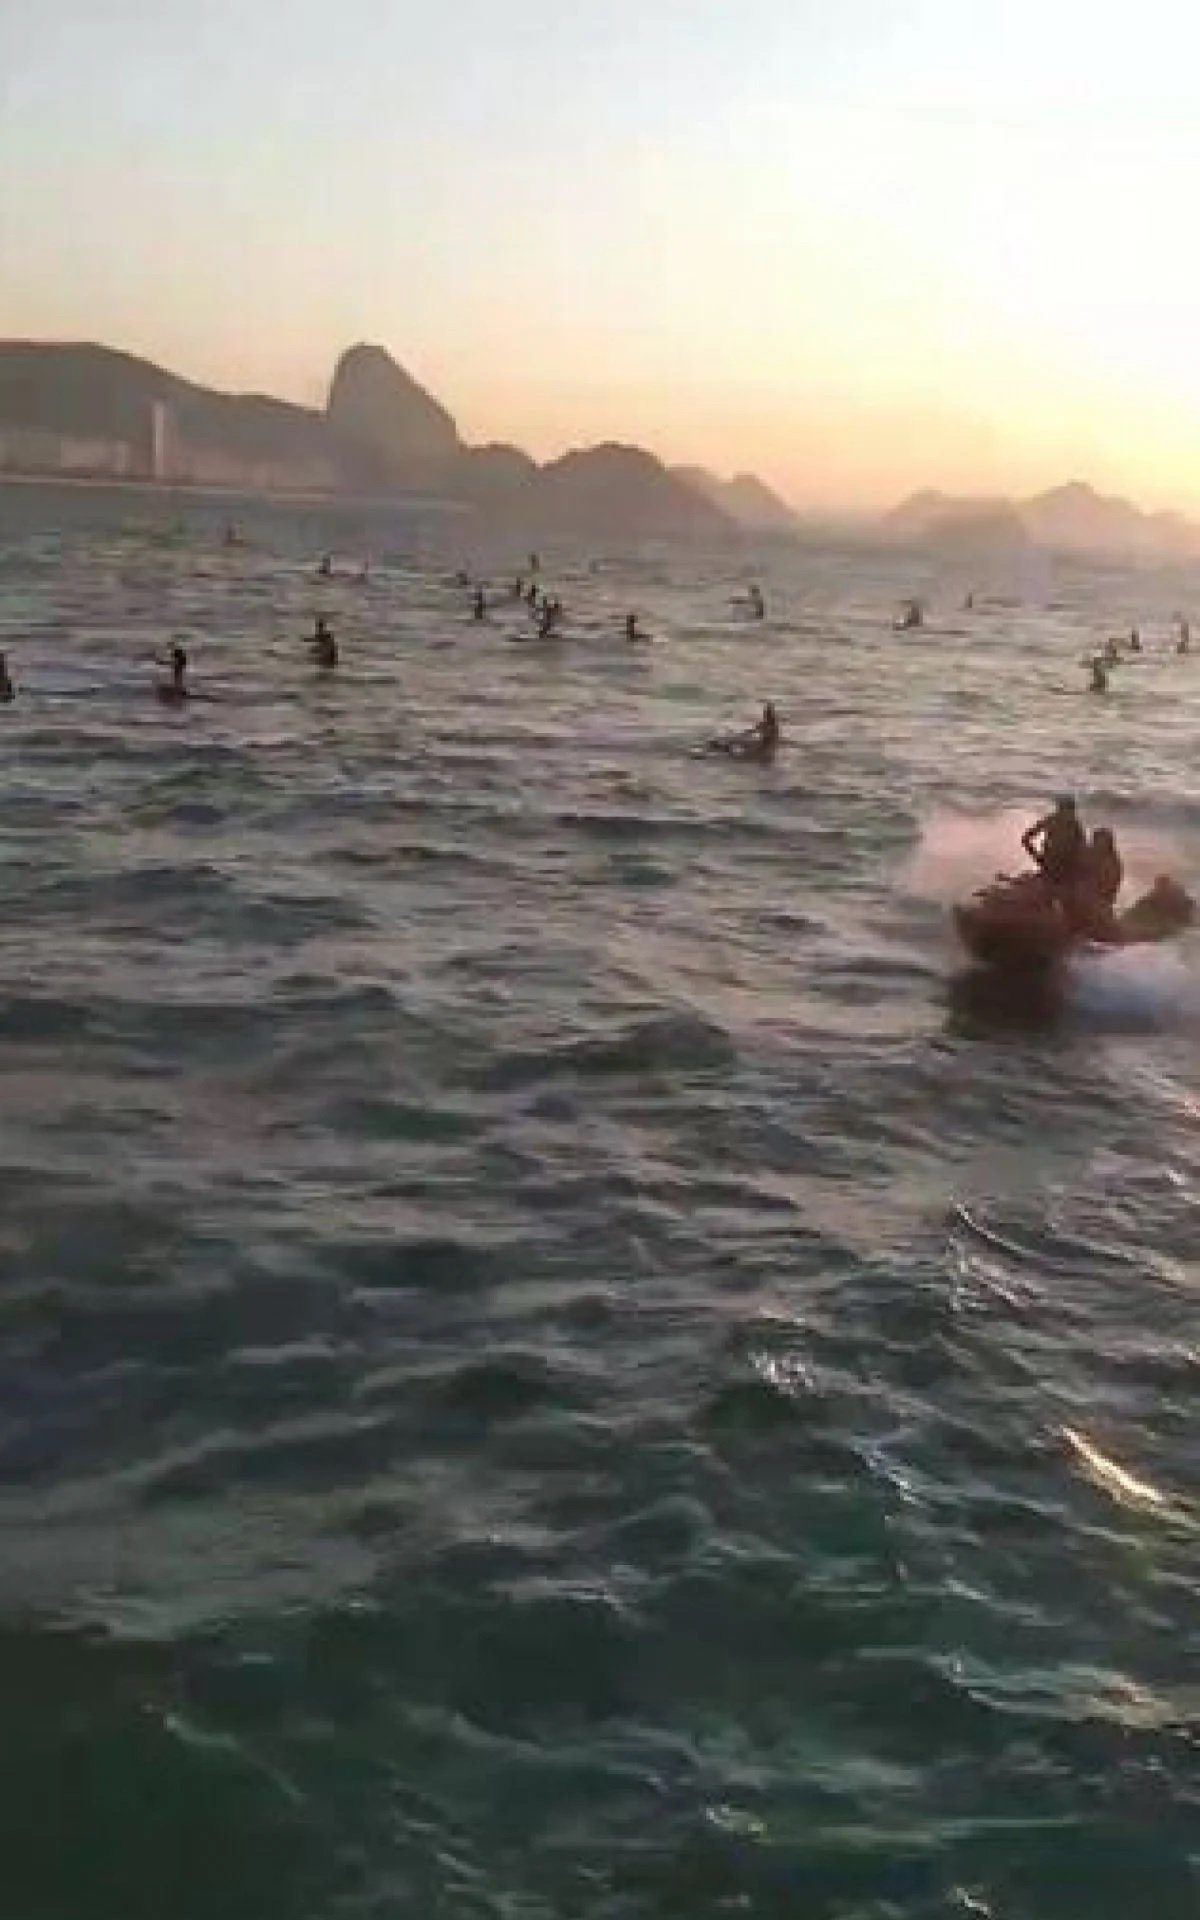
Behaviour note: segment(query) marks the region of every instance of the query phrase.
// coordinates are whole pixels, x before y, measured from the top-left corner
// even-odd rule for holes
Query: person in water
[[[1084,871],[1087,842],[1073,796],[1060,796],[1052,812],[1030,826],[1022,836],[1022,847],[1037,866],[1053,898],[1066,907]]]
[[[1123,880],[1123,866],[1112,830],[1106,827],[1098,827],[1093,833],[1088,848],[1086,866],[1088,886],[1103,915],[1111,922]]]
[[[1177,654],[1182,655],[1189,653],[1191,641],[1190,624],[1187,619],[1181,619],[1179,625],[1179,635],[1176,647]]]
[[[0,703],[8,704],[14,701],[16,696],[16,690],[9,671],[7,653],[0,652]]]
[[[169,681],[157,683],[156,690],[158,697],[163,700],[174,701],[182,701],[188,697],[186,678],[188,667],[188,657],[182,645],[177,643],[172,646],[168,660],[160,663],[169,666],[171,676]]]
[[[314,632],[309,642],[316,666],[322,671],[331,671],[338,665],[339,655],[336,640],[325,616],[318,616]]]
[[[332,556],[327,553],[322,557],[317,570],[319,578],[328,579],[332,577],[333,567]]]
[[[531,581],[526,594],[526,602],[530,609],[536,609],[539,597],[539,589],[536,582]]]
[[[1111,829],[1103,827],[1096,829],[1085,847],[1077,879],[1064,903],[1073,931],[1091,939],[1110,940],[1115,936],[1115,908],[1123,880],[1123,867]]]
[[[541,567],[540,557],[538,553],[534,551],[528,555],[528,567],[531,574],[535,574],[539,572]]]
[[[772,757],[780,745],[782,736],[780,723],[773,702],[766,702],[761,718],[749,736],[750,742],[765,757]]]
[[[544,640],[552,638],[557,622],[557,610],[555,602],[549,599],[544,599],[541,608],[538,630],[538,638]]]
[[[1108,692],[1109,682],[1108,673],[1105,658],[1097,654],[1091,661],[1091,677],[1088,690],[1097,693],[1104,693]]]
[[[484,588],[481,586],[476,589],[473,602],[473,617],[476,622],[481,622],[486,618],[487,610],[487,604]]]

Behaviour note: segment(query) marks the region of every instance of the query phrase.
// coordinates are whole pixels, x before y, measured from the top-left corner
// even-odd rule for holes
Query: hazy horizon
[[[453,411],[469,441],[514,440],[543,458],[597,439],[636,440],[669,461],[757,472],[801,508],[883,508],[925,485],[960,493],[1026,495],[1077,476],[1150,507],[1200,508],[1200,369],[1194,343],[1200,285],[1187,243],[1200,140],[1187,89],[1200,26],[1176,0],[1131,8],[1017,0],[999,18],[969,21],[947,0],[888,6],[609,0],[572,19],[540,0],[506,23],[482,0],[450,0],[434,16],[407,23],[374,0],[347,0],[332,19],[308,0],[243,12],[222,0],[199,12],[168,0],[151,16],[124,0],[65,0],[0,22],[0,336],[92,339],[142,354],[202,383],[319,402],[338,352],[358,339],[377,340]]]

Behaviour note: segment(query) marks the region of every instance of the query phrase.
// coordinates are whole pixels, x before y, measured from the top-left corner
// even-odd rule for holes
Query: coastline
[[[271,491],[186,481],[159,481],[144,477],[40,473],[0,470],[0,486],[70,488],[82,491],[102,491],[117,490],[165,497],[180,496],[197,499],[236,500],[281,506],[294,505],[315,506],[388,507],[466,515],[476,511],[470,503],[422,494],[357,494],[350,491],[302,490]]]

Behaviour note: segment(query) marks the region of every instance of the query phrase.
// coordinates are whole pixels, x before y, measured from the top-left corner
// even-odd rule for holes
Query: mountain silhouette
[[[739,520],[644,449],[612,443],[572,452],[541,467],[528,455],[512,446],[467,447],[450,412],[380,346],[360,342],[338,358],[323,412],[264,396],[224,393],[187,381],[144,359],[96,344],[0,342],[0,472],[44,473],[288,491],[430,493],[527,528],[531,537],[549,531],[636,536],[715,536],[735,532]]]
[[[1025,544],[1069,552],[1122,554],[1164,558],[1200,550],[1200,526],[1175,513],[1146,513],[1124,498],[1103,494],[1077,479],[1019,502],[996,497],[955,497],[931,490],[918,491],[882,518],[881,529],[890,539],[940,546]]]

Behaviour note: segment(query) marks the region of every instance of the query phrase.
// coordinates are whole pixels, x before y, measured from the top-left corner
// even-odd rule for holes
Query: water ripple
[[[226,503],[13,487],[0,491],[0,620],[22,692],[5,724],[0,1030],[0,1521],[0,1667],[13,1730],[0,1788],[7,1907],[26,1920],[169,1913],[181,1920],[355,1920],[390,1913],[642,1920],[658,1914],[1074,1920],[1191,1919],[1200,1901],[1196,1840],[1196,1030],[1189,949],[1153,975],[1082,980],[1070,1007],[998,1009],[954,988],[944,914],[908,881],[923,824],[952,811],[1018,818],[1068,778],[1110,812],[1134,858],[1188,868],[1200,819],[1193,750],[1197,698],[1183,662],[1154,655],[1111,712],[1069,697],[1089,634],[1134,620],[1156,636],[1195,579],[1053,566],[1034,599],[1004,580],[960,618],[961,586],[915,579],[911,557],[798,547],[752,557],[774,615],[761,635],[728,617],[746,553],[546,554],[568,605],[568,640],[553,650],[516,646],[517,614],[478,630],[452,586],[465,528],[390,508],[244,505],[245,548],[221,550]],[[301,645],[314,611],[313,554],[375,555],[373,581],[324,591],[344,649],[337,685],[314,685]],[[769,771],[691,754],[770,695],[783,707],[789,748]],[[148,697],[152,655],[183,634],[207,703],[169,714]],[[890,610],[920,586],[943,611],[899,661]],[[619,631],[631,598],[662,643],[631,659]],[[514,557],[479,533],[478,568],[505,579]]]

